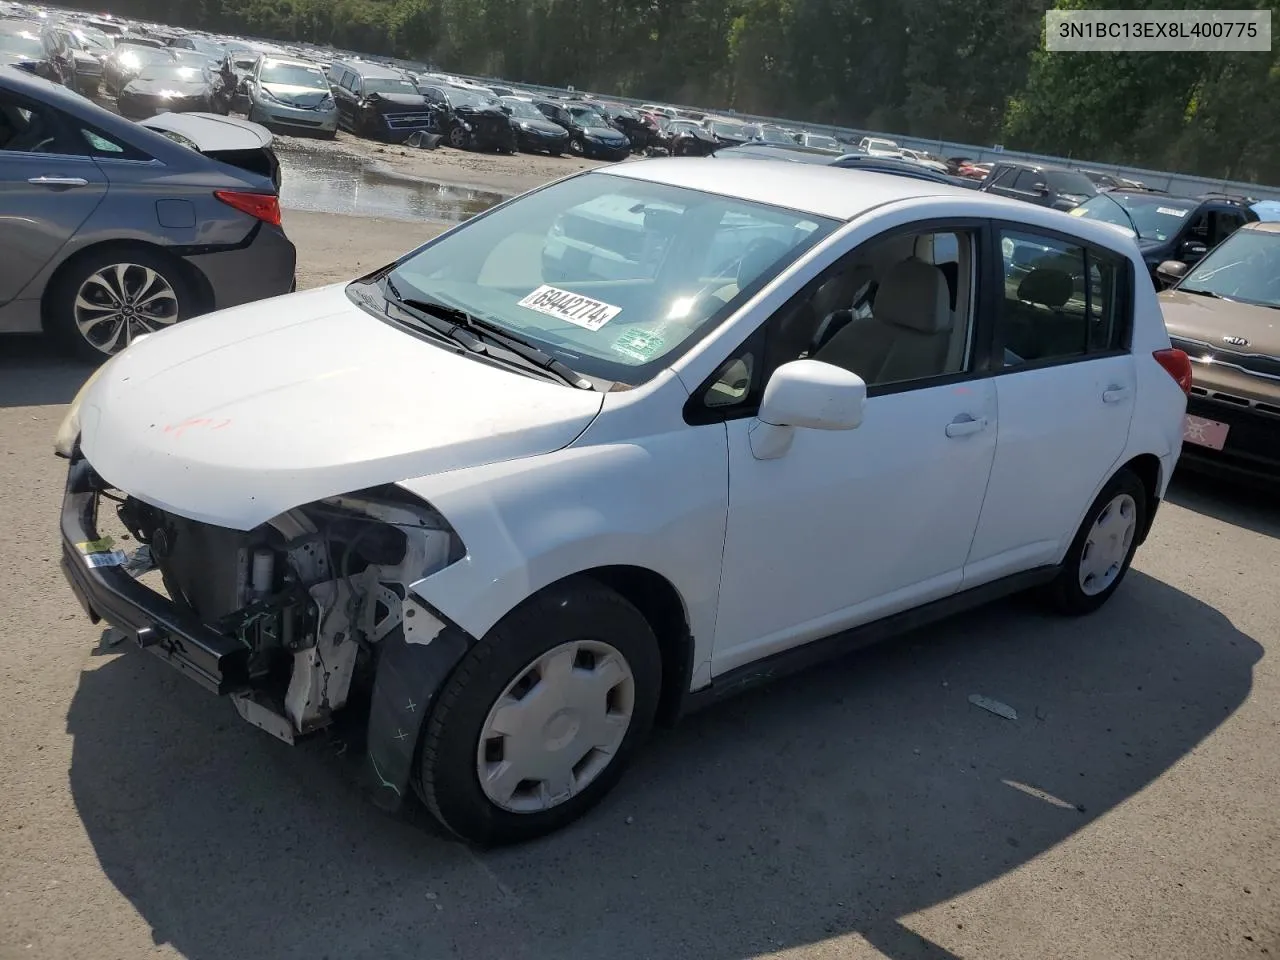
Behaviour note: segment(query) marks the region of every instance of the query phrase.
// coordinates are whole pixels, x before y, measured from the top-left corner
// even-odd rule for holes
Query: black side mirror
[[[1185,276],[1189,269],[1188,264],[1175,260],[1166,260],[1158,265],[1156,272],[1158,278],[1167,285],[1171,286],[1175,284]]]
[[[1208,250],[1207,245],[1201,242],[1193,240],[1188,240],[1183,243],[1181,247],[1181,254],[1184,260],[1197,261],[1205,256]]]

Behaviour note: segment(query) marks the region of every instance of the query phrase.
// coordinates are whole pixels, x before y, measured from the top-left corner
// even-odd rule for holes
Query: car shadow
[[[99,658],[83,674],[67,720],[74,740],[69,786],[104,872],[152,928],[153,936],[192,960],[250,957],[681,957],[735,960],[856,932],[893,960],[953,958],[955,953],[912,932],[901,919],[993,881],[1076,833],[1144,788],[1214,731],[1246,699],[1262,648],[1214,609],[1136,570],[1106,608],[1085,621],[1050,618],[1019,599],[998,604],[712,708],[657,736],[617,791],[584,820],[551,837],[519,847],[479,853],[425,826],[425,814],[388,818],[362,799],[339,737],[291,749],[240,722],[232,710],[144,652]],[[1012,705],[1017,719],[1005,719],[969,703],[975,693]]]
[[[1191,511],[1212,517],[1225,523],[1275,538],[1280,538],[1280,510],[1276,505],[1276,484],[1258,480],[1245,480],[1234,477],[1189,469],[1180,466],[1172,477],[1166,496],[1168,501]]]
[[[0,408],[35,406],[69,403],[94,368],[89,364],[69,357],[62,353],[49,338],[38,335],[2,335],[0,339]]]

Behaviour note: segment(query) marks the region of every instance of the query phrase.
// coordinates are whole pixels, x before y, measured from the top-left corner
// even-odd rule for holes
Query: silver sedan
[[[269,127],[285,127],[297,130],[307,130],[331,138],[337,133],[338,112],[328,81],[320,67],[307,61],[265,56],[260,57],[246,85],[249,103],[247,118]]]

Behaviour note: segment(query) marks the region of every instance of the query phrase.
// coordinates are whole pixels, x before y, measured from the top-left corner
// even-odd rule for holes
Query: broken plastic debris
[[[141,545],[132,553],[123,565],[125,572],[136,578],[154,569],[156,565],[149,545]]]
[[[413,147],[423,149],[435,149],[440,143],[442,138],[438,135],[429,133],[423,131],[419,131],[410,135],[404,142],[405,146]]]
[[[1009,720],[1017,720],[1016,710],[1007,704],[978,694],[971,694],[968,699],[970,703],[996,715]]]

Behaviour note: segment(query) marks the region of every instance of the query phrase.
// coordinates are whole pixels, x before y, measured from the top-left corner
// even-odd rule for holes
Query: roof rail
[[[1216,200],[1248,206],[1258,202],[1258,199],[1245,196],[1218,191],[1210,191],[1200,195],[1197,199],[1206,200]]]

